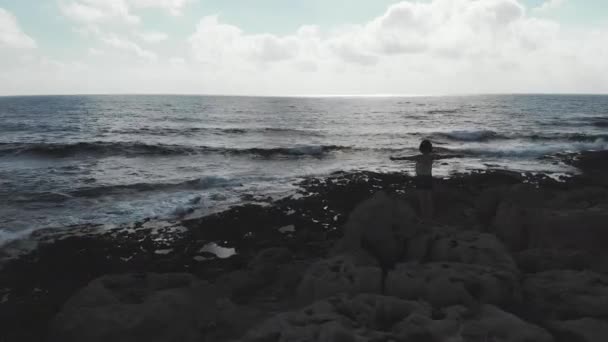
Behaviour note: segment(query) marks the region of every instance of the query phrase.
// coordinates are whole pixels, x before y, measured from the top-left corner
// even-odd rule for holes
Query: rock
[[[506,189],[505,187],[492,187],[494,188],[484,189],[474,201],[475,212],[478,220],[483,226],[487,226],[491,224],[497,214],[497,210]]]
[[[520,300],[521,295],[517,275],[511,272],[486,266],[457,263],[429,263],[425,264],[409,263],[398,264],[395,269],[389,272],[385,281],[385,294],[404,299],[419,299],[426,300],[434,306],[443,307],[454,305],[465,305],[469,307],[474,307],[479,303],[503,304],[510,305]]]
[[[587,250],[603,252],[605,246],[608,242],[608,230],[604,222],[608,222],[608,214],[604,208],[590,208],[583,206],[585,208],[573,209],[573,205],[569,205],[563,193],[550,201],[544,198],[554,194],[532,189],[524,185],[516,185],[506,192],[498,206],[496,215],[490,229],[500,239],[513,251],[520,251],[532,248],[565,248]],[[594,197],[603,196],[602,194],[595,194]],[[574,198],[581,195],[573,194]]]
[[[502,241],[513,251],[520,251],[528,248],[531,236],[538,222],[538,205],[542,202],[540,194],[528,185],[520,184],[512,187],[507,191],[498,205],[495,217],[490,229]]]
[[[248,268],[254,272],[264,276],[275,273],[277,268],[281,265],[289,262],[293,259],[292,254],[289,249],[285,248],[269,248],[258,253],[250,263],[249,262]]]
[[[394,329],[401,336],[412,330],[417,331],[426,330],[431,337],[430,341],[485,341],[508,342],[525,342],[529,341],[540,342],[552,342],[553,338],[548,332],[541,328],[528,323],[511,314],[505,312],[494,306],[488,305],[482,305],[476,317],[468,317],[466,308],[459,306],[446,308],[440,311],[446,317],[439,320],[433,320],[427,317],[411,315]]]
[[[281,265],[292,261],[292,253],[286,248],[270,248],[260,252],[250,261],[245,269],[238,270],[221,276],[217,279],[215,283],[224,294],[236,300],[245,300],[250,297],[263,288],[276,280],[278,274],[280,274]]]
[[[472,231],[456,231],[435,229],[432,233],[419,236],[409,240],[407,244],[407,261],[432,262],[449,262],[484,265],[517,272],[517,268],[513,259],[506,249],[503,243],[498,240],[494,235]]]
[[[415,314],[425,317],[430,317],[431,309],[427,304],[376,295],[358,295],[353,298],[345,297],[339,297],[317,302],[299,311],[279,314],[253,329],[240,341],[249,342],[266,341],[287,342],[314,341],[325,342],[368,341],[380,338],[388,338],[394,335],[391,331],[393,326],[411,315]]]
[[[552,270],[582,270],[588,268],[592,265],[593,257],[589,252],[580,250],[564,249],[530,249],[515,254],[515,258],[520,269],[526,273],[535,273]]]
[[[579,188],[570,189],[566,191],[558,193],[557,196],[548,203],[547,207],[555,209],[565,209],[569,210],[576,209],[587,209],[604,202],[608,199],[608,191],[605,187],[591,186],[583,186]]]
[[[269,341],[283,342],[316,341],[332,342],[337,341],[410,341],[423,342],[448,341],[553,342],[551,335],[541,328],[528,323],[493,306],[483,304],[476,317],[467,316],[466,308],[457,306],[445,308],[439,312],[441,319],[435,319],[430,306],[422,302],[400,300],[395,298],[376,295],[360,295],[353,298],[340,297],[318,302],[299,311],[283,313],[268,320],[261,325],[249,331],[240,341],[248,342]]]
[[[595,183],[599,184],[608,185],[608,177],[606,176],[608,169],[608,151],[605,150],[601,151],[586,151],[577,156],[578,157],[570,162],[583,171],[583,174]]]
[[[460,189],[443,186],[443,184],[440,180],[436,180],[436,185],[433,190],[433,220],[436,222],[446,224],[450,224],[457,222],[468,225],[473,225],[476,221],[472,208],[474,199],[469,193]],[[418,196],[416,196],[416,202],[420,202]]]
[[[528,323],[511,314],[505,312],[494,306],[488,305],[483,305],[480,311],[478,319],[468,321],[463,324],[462,336],[466,340],[471,340],[475,337],[482,341],[521,342],[531,341],[540,342],[550,342],[554,340],[548,332],[541,328]]]
[[[382,289],[382,271],[379,267],[367,266],[357,266],[353,261],[352,257],[348,256],[338,256],[330,259],[320,261],[310,267],[305,273],[297,290],[297,295],[300,301],[308,303],[321,299],[340,294],[381,293]]]
[[[379,261],[382,266],[387,268],[395,263],[403,257],[405,250],[405,241],[417,235],[423,230],[412,208],[404,201],[390,198],[385,192],[378,192],[371,198],[358,205],[350,215],[344,229],[344,237],[335,249],[334,254],[347,254],[351,251],[363,249]]]
[[[65,342],[72,341],[130,341],[196,341],[230,335],[248,327],[249,323],[254,317],[219,296],[217,291],[207,282],[196,280],[193,276],[185,274],[132,274],[128,275],[105,276],[93,281],[69,300],[53,321],[51,327],[51,341]],[[218,329],[225,325],[231,326],[223,332]]]
[[[557,342],[603,342],[608,341],[608,324],[606,321],[590,318],[583,318],[583,319],[564,321],[554,321],[549,324],[549,328],[556,337]]]
[[[564,320],[588,317],[608,317],[608,276],[588,271],[554,270],[531,275],[524,279],[523,288],[527,306],[533,315],[556,320]]]
[[[565,248],[576,249],[605,253],[605,248],[608,244],[608,212],[602,209],[596,209],[592,208],[581,210],[567,210],[545,211],[542,216],[534,232],[530,237],[531,238],[530,245],[537,248],[548,248],[561,249]]]

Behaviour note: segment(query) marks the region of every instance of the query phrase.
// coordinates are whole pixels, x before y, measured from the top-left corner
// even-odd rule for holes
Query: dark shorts
[[[433,177],[431,176],[416,176],[415,180],[415,184],[417,189],[426,190],[432,190],[433,188]]]

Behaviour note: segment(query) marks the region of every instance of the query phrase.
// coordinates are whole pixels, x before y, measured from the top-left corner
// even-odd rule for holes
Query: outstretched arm
[[[456,155],[458,154],[452,155],[441,155],[437,154],[433,156],[433,159],[436,160],[446,159],[461,158],[465,156],[463,155]]]
[[[418,156],[399,157],[394,157],[392,156],[391,155],[390,160],[395,161],[405,160],[412,161],[416,161],[418,158]]]

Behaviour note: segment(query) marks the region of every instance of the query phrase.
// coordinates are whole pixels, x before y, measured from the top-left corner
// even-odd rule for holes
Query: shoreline
[[[93,233],[99,226],[85,227],[81,235],[72,235],[50,242],[41,241],[37,247],[27,254],[5,262],[0,274],[0,319],[9,328],[0,334],[5,340],[40,341],[47,337],[47,327],[59,324],[52,319],[63,310],[67,300],[93,280],[109,274],[152,274],[183,273],[225,289],[221,292],[236,305],[254,309],[261,318],[270,318],[274,312],[290,311],[302,307],[289,290],[298,287],[301,276],[321,258],[331,257],[336,245],[343,239],[349,216],[357,206],[381,190],[405,203],[416,213],[417,201],[412,178],[404,173],[361,172],[335,173],[325,178],[311,178],[301,182],[299,195],[280,199],[267,206],[249,204],[235,207],[223,212],[173,223],[148,221],[139,222],[116,229]],[[594,210],[590,225],[608,216],[608,151],[582,153],[565,159],[582,173],[561,182],[542,174],[534,175],[508,171],[480,171],[436,180],[435,201],[437,216],[432,229],[452,229],[491,234],[501,239],[522,274],[533,274],[549,269],[579,270],[585,269],[601,273],[608,271],[600,245],[604,236],[596,231],[592,237],[574,238],[561,228],[556,236],[549,237],[543,232],[520,232],[529,228],[526,219],[518,216],[522,208],[516,206],[518,200],[541,211],[570,211],[582,220]],[[574,246],[575,257],[543,254],[545,250],[557,251],[568,238]],[[268,249],[277,253],[260,265],[252,265]],[[263,303],[268,292],[278,298],[270,304]],[[513,206],[501,211],[501,203],[508,203]],[[526,316],[530,313],[516,308],[518,314]],[[537,323],[550,330],[542,318]],[[217,340],[231,340],[223,335],[223,331]],[[251,269],[260,266],[261,274]],[[212,252],[224,253],[221,258]],[[523,236],[529,233],[540,236]]]

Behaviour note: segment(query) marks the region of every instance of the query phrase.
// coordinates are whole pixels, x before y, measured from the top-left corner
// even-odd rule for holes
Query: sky
[[[608,0],[211,0],[0,0],[0,95],[69,94],[210,94],[243,95],[429,95],[495,93],[608,93]]]

